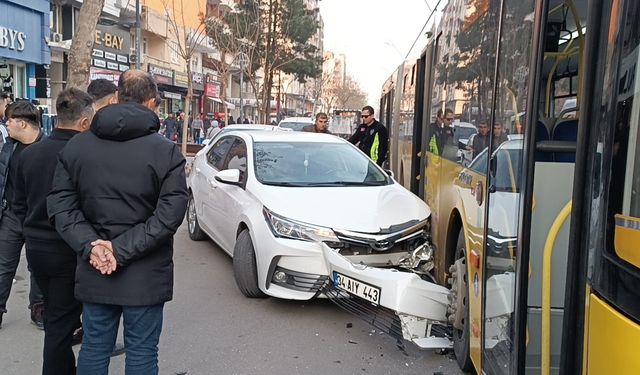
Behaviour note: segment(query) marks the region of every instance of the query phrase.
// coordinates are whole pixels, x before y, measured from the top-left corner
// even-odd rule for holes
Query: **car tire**
[[[238,236],[235,244],[233,256],[233,265],[234,277],[237,285],[243,295],[249,298],[263,298],[267,295],[259,289],[258,282],[257,267],[255,253],[250,234],[248,229],[244,229]]]
[[[199,224],[195,207],[195,202],[193,194],[189,194],[188,206],[187,211],[187,219],[188,231],[190,239],[194,241],[201,241],[206,239],[207,237],[200,227]]]
[[[467,272],[465,271],[463,275],[457,275],[457,277],[462,277],[464,291],[458,291],[458,298],[464,298],[463,307],[464,320],[463,323],[463,329],[459,330],[453,327],[453,347],[457,362],[461,370],[468,372],[472,372],[474,369],[473,363],[470,356],[470,338],[468,286],[469,285]],[[455,261],[462,258],[465,259],[464,265],[466,268],[466,247],[464,235],[464,229],[460,229],[456,245]]]

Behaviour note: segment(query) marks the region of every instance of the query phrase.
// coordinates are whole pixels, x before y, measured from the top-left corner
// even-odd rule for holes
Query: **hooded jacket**
[[[184,169],[185,160],[176,145],[158,134],[159,120],[154,112],[137,103],[122,103],[108,106],[97,112],[88,131],[73,137],[59,155],[51,191],[47,198],[47,211],[59,234],[79,256],[76,274],[75,297],[84,302],[134,306],[155,305],[172,299],[173,281],[173,236],[184,218],[188,196]],[[96,239],[111,240],[119,268],[110,275],[102,275],[89,264],[90,243]]]

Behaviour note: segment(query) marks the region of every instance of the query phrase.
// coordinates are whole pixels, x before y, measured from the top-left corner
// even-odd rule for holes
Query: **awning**
[[[207,98],[213,101],[221,104],[223,103],[222,100],[221,100],[218,98],[210,97],[208,96]]]
[[[230,109],[235,109],[235,105],[231,103],[225,101],[224,103],[225,103],[227,108]]]

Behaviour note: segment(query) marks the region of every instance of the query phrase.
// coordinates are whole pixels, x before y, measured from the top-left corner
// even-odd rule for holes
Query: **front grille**
[[[378,330],[387,334],[400,342],[404,338],[401,320],[395,311],[385,307],[377,305],[358,297],[352,295],[335,287],[333,283],[329,280],[320,290],[329,300],[344,310],[354,315],[368,323]],[[430,335],[436,337],[451,337],[451,327],[435,323],[430,325]]]
[[[393,310],[377,305],[375,305],[363,299],[351,295],[338,289],[329,281],[320,291],[330,300],[344,310],[360,318],[382,332],[389,334],[390,336],[399,340],[403,338],[401,323],[399,318]]]
[[[276,285],[290,289],[306,292],[317,292],[327,280],[329,276],[304,273],[290,270],[280,267],[276,267],[271,279],[271,282]],[[275,274],[282,271],[286,276],[285,280],[283,281],[276,280]]]

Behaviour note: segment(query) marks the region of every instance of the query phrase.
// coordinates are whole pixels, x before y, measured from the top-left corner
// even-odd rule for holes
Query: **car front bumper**
[[[415,273],[391,268],[379,268],[353,263],[326,244],[322,244],[322,252],[327,268],[329,278],[322,292],[340,306],[350,312],[361,317],[373,325],[395,337],[411,341],[423,348],[448,348],[452,346],[446,326],[449,289],[423,279]],[[336,275],[342,275],[379,290],[379,299],[377,304],[347,291],[336,284]]]

